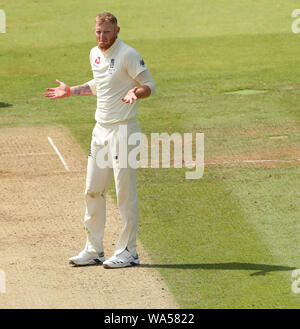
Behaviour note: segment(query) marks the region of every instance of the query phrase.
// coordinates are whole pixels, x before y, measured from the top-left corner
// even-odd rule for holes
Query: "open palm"
[[[47,88],[46,90],[50,92],[45,93],[43,94],[47,97],[51,99],[63,98],[68,96],[68,88],[66,84],[58,80],[55,81],[60,85],[58,87],[54,88]]]

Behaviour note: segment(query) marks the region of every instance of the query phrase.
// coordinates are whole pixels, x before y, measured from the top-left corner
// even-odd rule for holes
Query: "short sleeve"
[[[126,52],[125,57],[125,63],[127,71],[130,77],[134,79],[142,72],[146,70],[147,70],[146,64],[141,56],[136,50],[133,48]]]
[[[151,73],[147,70],[146,70],[142,72],[134,79],[141,85],[145,85],[148,86],[151,90],[151,95],[153,95],[155,93],[156,89]]]

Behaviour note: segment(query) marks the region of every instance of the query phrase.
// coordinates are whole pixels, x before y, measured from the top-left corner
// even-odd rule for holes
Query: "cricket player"
[[[155,93],[155,85],[141,55],[134,49],[120,40],[118,36],[120,29],[117,23],[117,18],[109,12],[104,12],[96,16],[95,23],[95,33],[97,44],[90,52],[90,62],[94,79],[82,85],[71,87],[56,79],[59,86],[55,88],[47,88],[46,98],[54,99],[80,95],[97,95],[97,107],[95,115],[96,123],[93,130],[87,168],[86,187],[85,191],[86,207],[84,222],[87,238],[85,248],[76,256],[70,258],[69,263],[76,265],[102,264],[107,268],[114,268],[131,266],[139,264],[139,259],[136,248],[136,240],[138,225],[138,200],[136,184],[137,169],[130,166],[120,165],[120,158],[125,156],[121,153],[130,152],[130,147],[122,148],[125,136],[141,132],[137,119],[138,101]],[[106,216],[106,196],[112,177],[114,177],[117,197],[117,202],[123,226],[113,256],[105,261],[103,241]],[[103,154],[106,149],[107,167],[103,166],[104,161],[99,161],[99,154]]]

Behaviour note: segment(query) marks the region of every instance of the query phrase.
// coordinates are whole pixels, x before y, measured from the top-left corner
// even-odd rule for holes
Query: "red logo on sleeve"
[[[98,56],[95,61],[96,64],[100,64],[100,56]]]

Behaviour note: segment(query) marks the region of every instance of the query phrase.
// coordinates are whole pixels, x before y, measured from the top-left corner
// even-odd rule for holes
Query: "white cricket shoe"
[[[104,252],[102,252],[98,254],[93,254],[86,252],[88,251],[83,250],[76,256],[69,258],[69,263],[75,265],[81,266],[86,265],[101,265],[105,261]]]
[[[123,267],[134,266],[139,264],[139,260],[138,253],[134,258],[126,248],[123,252],[117,255],[112,256],[112,257],[104,262],[103,265],[106,268],[118,268]]]

